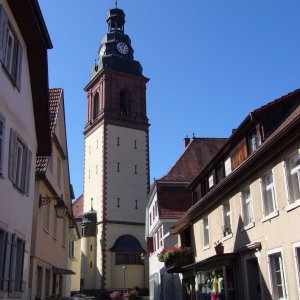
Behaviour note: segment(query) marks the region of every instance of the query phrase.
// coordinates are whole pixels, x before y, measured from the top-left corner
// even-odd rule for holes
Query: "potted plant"
[[[128,300],[132,300],[136,299],[136,298],[138,295],[137,291],[133,290],[129,290],[125,292],[123,296],[124,296],[124,299]]]
[[[221,241],[217,241],[216,243],[215,241],[215,250],[216,254],[217,254],[219,255],[224,253],[224,246],[222,242]]]
[[[231,226],[230,224],[225,224],[223,227],[223,233],[224,237],[227,235],[232,233]]]
[[[119,291],[115,291],[110,294],[110,298],[114,300],[120,300],[121,298],[121,293]]]

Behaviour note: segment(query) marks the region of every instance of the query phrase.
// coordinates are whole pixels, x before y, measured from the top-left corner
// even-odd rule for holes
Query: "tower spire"
[[[115,6],[117,9],[118,1],[119,0],[116,0],[115,2]]]

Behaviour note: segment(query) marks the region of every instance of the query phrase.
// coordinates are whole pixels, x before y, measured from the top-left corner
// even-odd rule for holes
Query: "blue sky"
[[[201,137],[228,137],[233,129],[239,125],[249,112],[267,103],[300,87],[300,0],[196,0],[175,1],[167,0],[120,0],[118,6],[125,11],[126,17],[125,31],[131,38],[135,59],[140,61],[143,67],[145,76],[150,78],[147,88],[147,111],[150,124],[150,179],[158,178],[165,174],[183,152],[183,138],[187,135]],[[106,12],[115,5],[113,0],[39,0],[40,4],[54,47],[49,53],[49,87],[60,87],[64,88],[71,180],[77,197],[83,192],[83,131],[86,113],[85,108],[86,96],[83,88],[89,81],[89,71],[95,61],[100,43],[107,30],[106,21]]]

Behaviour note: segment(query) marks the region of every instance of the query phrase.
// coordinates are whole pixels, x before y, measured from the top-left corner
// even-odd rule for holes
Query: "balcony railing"
[[[182,267],[193,263],[194,261],[194,257],[193,252],[191,248],[189,248],[184,251],[180,252],[176,252],[172,255],[170,256],[168,260],[165,261],[165,267],[168,273],[181,273],[182,271]]]

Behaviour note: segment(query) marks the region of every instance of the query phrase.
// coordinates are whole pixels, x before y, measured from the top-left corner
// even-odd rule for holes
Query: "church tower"
[[[124,31],[125,15],[122,9],[115,8],[109,10],[107,19],[108,31],[101,42],[98,53],[98,60],[92,68],[90,81],[84,89],[87,93],[87,121],[84,132],[85,146],[84,177],[84,213],[89,212],[93,200],[93,208],[97,216],[97,231],[92,247],[89,247],[87,237],[83,237],[84,251],[95,251],[95,255],[87,255],[90,259],[81,260],[87,265],[81,267],[83,271],[82,277],[83,289],[88,290],[92,289],[101,290],[138,287],[148,289],[148,271],[142,259],[146,249],[145,240],[145,210],[149,185],[149,154],[148,131],[149,125],[146,113],[146,85],[148,78],[144,77],[140,63],[134,59],[130,38]],[[84,271],[89,269],[89,276],[85,276]],[[90,276],[91,272],[95,275]]]

